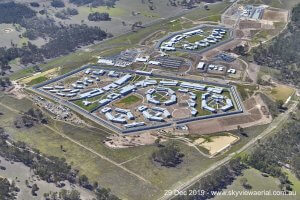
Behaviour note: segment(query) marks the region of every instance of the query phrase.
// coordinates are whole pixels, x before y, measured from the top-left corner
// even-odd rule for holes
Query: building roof
[[[137,87],[133,85],[126,85],[128,86],[124,86],[121,90],[120,92],[122,95],[127,93],[130,92],[131,92]]]
[[[113,82],[116,83],[114,84],[121,85],[125,83],[131,79],[132,77],[132,75],[128,74],[124,75],[124,76],[120,78]]]

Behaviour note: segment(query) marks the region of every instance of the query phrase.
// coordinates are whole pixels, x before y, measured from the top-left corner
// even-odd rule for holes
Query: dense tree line
[[[7,2],[9,3],[0,3],[0,23],[10,23],[8,24],[14,23],[18,23],[22,20],[30,18],[36,15],[35,11],[34,11],[25,5],[12,2]]]
[[[104,13],[94,12],[95,13],[90,13],[88,16],[88,20],[91,21],[107,21],[111,20],[111,19],[108,13]]]
[[[119,0],[69,0],[69,2],[75,4],[79,6],[84,5],[88,5],[88,4],[94,7],[101,6],[114,7],[115,3]]]
[[[300,3],[297,6],[293,8],[292,13],[291,21],[288,26],[287,30],[286,30],[277,37],[269,44],[261,45],[253,50],[253,58],[256,63],[276,69],[281,72],[277,74],[277,78],[282,81],[292,83],[296,85],[296,86],[300,86],[300,24]]]
[[[240,158],[237,158],[232,160],[227,164],[210,174],[202,178],[186,191],[188,195],[179,195],[174,199],[177,200],[203,200],[210,199],[214,196],[212,192],[210,191],[220,191],[224,189],[234,181],[236,177],[241,175],[243,170],[247,168],[246,165],[241,162]],[[188,191],[199,191],[190,195]],[[201,192],[201,191],[205,191],[206,192]]]
[[[91,27],[83,24],[79,25],[75,24],[67,25],[57,25],[54,20],[50,19],[43,19],[36,17],[32,17],[31,19],[23,20],[19,23],[27,30],[22,36],[27,37],[31,40],[38,39],[36,38],[41,37],[50,41],[40,47],[38,47],[30,42],[26,45],[20,48],[15,46],[8,48],[0,48],[0,72],[4,73],[6,71],[10,69],[9,62],[19,57],[22,65],[39,63],[47,59],[54,58],[63,55],[65,55],[73,51],[82,46],[88,45],[96,41],[100,41],[104,39],[109,36],[106,32],[102,31],[99,27]]]
[[[52,7],[59,8],[65,7],[65,5],[63,1],[61,0],[52,0],[51,5]]]
[[[81,200],[80,193],[76,190],[68,191],[64,189],[63,189],[59,192],[52,192],[46,193],[44,194],[45,200]]]
[[[67,19],[68,19],[72,16],[77,15],[79,14],[78,10],[74,8],[66,8],[68,9],[64,9],[60,11],[55,14],[56,17],[64,20]]]
[[[22,48],[15,47],[7,48],[4,47],[0,48],[0,69],[1,75],[4,75],[6,71],[11,69],[10,65],[9,67],[9,62],[17,58],[20,58],[21,64],[35,63],[40,62],[44,60],[43,56],[39,50],[38,47],[28,42],[28,44],[27,45],[22,47]]]
[[[298,178],[300,178],[300,158],[300,122],[295,120],[289,123],[278,133],[267,140],[258,144],[258,145],[255,149],[250,155],[246,157],[245,162],[249,165],[263,172],[279,178],[281,184],[281,188],[291,190],[287,176],[282,170],[282,166],[291,165],[292,169]]]
[[[181,163],[184,156],[185,155],[180,152],[180,148],[173,143],[171,143],[164,146],[162,146],[152,154],[152,159],[156,162],[158,162],[161,166],[170,167],[175,167]]]
[[[11,183],[5,178],[0,177],[0,199],[3,200],[12,200],[16,199],[16,195],[18,191],[19,193],[19,188],[16,187],[14,182]]]
[[[50,183],[58,183],[66,180],[73,184],[79,184],[84,187],[95,192],[96,197],[97,196],[96,200],[104,200],[102,199],[111,200],[120,200],[112,194],[109,189],[106,189],[99,186],[98,183],[94,183],[91,188],[89,181],[87,177],[83,175],[79,175],[79,171],[72,169],[71,165],[68,164],[64,158],[57,158],[59,157],[41,155],[39,151],[30,149],[22,142],[17,142],[9,141],[8,135],[3,128],[0,127],[0,156],[10,161],[21,162],[27,166],[33,171],[35,175],[38,175],[41,179],[46,181]],[[88,185],[90,187],[85,187]],[[65,200],[70,200],[69,198]],[[68,196],[68,193],[65,194]]]
[[[14,124],[16,128],[24,128],[22,127],[30,128],[37,124],[47,124],[48,122],[48,121],[47,117],[45,117],[40,109],[34,109],[32,108],[20,116],[15,119]]]
[[[284,102],[282,101],[276,101],[276,102],[271,99],[266,95],[262,93],[259,93],[259,94],[261,97],[263,101],[267,106],[271,115],[273,118],[277,117],[280,113],[285,111],[286,109],[287,108],[283,107]]]
[[[61,23],[56,24],[55,20],[48,17],[44,18],[36,16],[35,12],[25,5],[11,2],[12,3],[0,3],[0,23],[17,23],[27,30],[19,37],[26,37],[30,40],[34,40],[40,37],[46,40],[48,42],[40,47],[38,47],[30,42],[20,47],[12,43],[10,48],[6,48],[4,47],[0,48],[0,72],[2,76],[10,69],[9,62],[17,58],[20,58],[20,63],[24,65],[40,63],[47,59],[53,58],[70,53],[80,47],[94,43],[96,41],[100,41],[112,35],[110,35],[103,31],[98,27],[91,27],[83,24],[79,25],[78,24],[64,25]],[[60,18],[65,18],[69,16],[79,14],[76,9],[67,8],[55,14]]]
[[[11,86],[12,84],[9,78],[7,77],[0,77],[0,90],[5,90],[6,88]]]
[[[30,6],[35,7],[35,8],[40,7],[40,4],[36,2],[32,2],[31,1]]]

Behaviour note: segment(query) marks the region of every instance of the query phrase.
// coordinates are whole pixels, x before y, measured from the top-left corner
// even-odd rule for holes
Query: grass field
[[[186,39],[186,41],[191,42],[189,43],[194,43],[198,41],[202,40],[206,37],[199,35],[195,35],[197,36],[193,36]]]
[[[279,85],[277,86],[270,91],[269,94],[270,95],[272,99],[277,100],[282,100],[284,103],[295,91],[295,89],[284,85]]]
[[[45,81],[49,79],[48,78],[44,76],[40,76],[40,77],[33,79],[29,82],[28,81],[27,85],[34,85]]]
[[[25,28],[20,28],[19,24],[11,24],[4,23],[0,24],[0,47],[7,47],[7,48],[11,47],[12,44],[14,44],[21,48],[23,46],[23,42],[27,44],[28,40],[28,38],[24,37],[19,37],[19,35],[21,35],[26,31]],[[10,30],[9,32],[5,32],[4,30]]]
[[[252,96],[257,89],[258,89],[256,85],[249,85],[233,84],[236,85],[238,91],[241,96],[241,97],[243,101],[247,99]]]
[[[221,20],[221,15],[211,15],[211,16],[204,18],[201,20],[205,21],[220,22]]]
[[[248,182],[252,187],[251,191],[262,191],[264,190],[279,191],[279,180],[272,177],[266,177],[262,176],[260,171],[256,170],[256,169],[251,168],[246,170],[245,170],[243,175],[238,177],[231,185],[227,187],[228,188],[223,191],[243,191],[245,190],[240,182],[241,178],[245,178],[249,181]],[[233,199],[253,200],[296,200],[297,198],[298,197],[278,196],[273,195],[271,196],[250,196],[243,195],[245,196],[240,196]],[[232,199],[234,198],[231,196],[219,196],[212,199],[215,200],[227,200]]]
[[[55,76],[56,76],[58,72],[61,69],[59,68],[52,68],[52,69],[39,73],[37,73],[32,76],[27,77],[19,80],[18,81],[23,84],[32,85],[40,83],[44,81],[48,80],[48,77]]]
[[[99,104],[98,102],[94,102],[87,106],[84,105],[82,100],[76,100],[78,101],[74,101],[74,105],[75,104],[84,109],[88,111],[91,111],[96,108]]]
[[[89,7],[82,6],[78,8],[79,13],[87,15],[91,13],[97,12],[104,13],[102,12],[110,13],[108,14],[112,17],[117,17],[124,16],[129,14],[129,11],[119,7],[110,8],[104,7],[95,7],[97,8]]]
[[[196,91],[197,92],[193,92],[195,93],[197,97],[196,101],[197,105],[196,103],[196,108],[198,112],[197,116],[201,116],[210,115],[211,113],[212,112],[202,109],[201,105],[202,107],[202,102],[201,98],[203,93],[204,95],[204,92]]]
[[[283,168],[283,171],[287,173],[289,181],[291,181],[293,190],[296,191],[297,194],[300,194],[300,180],[298,180],[294,174],[289,170],[285,168]]]
[[[141,98],[136,95],[131,95],[129,96],[124,98],[114,104],[116,106],[122,108],[126,108],[142,100]]]

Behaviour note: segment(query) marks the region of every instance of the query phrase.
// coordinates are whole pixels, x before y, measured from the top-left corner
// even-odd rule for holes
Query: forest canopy
[[[300,86],[300,3],[297,6],[293,8],[292,13],[291,21],[288,26],[288,28],[277,37],[269,44],[264,45],[260,45],[260,47],[254,49],[253,54],[254,52],[253,59],[257,64],[266,66],[274,69],[279,70],[277,77],[280,81],[291,83],[297,86]]]
[[[91,4],[93,6],[104,6],[113,7],[118,0],[69,0],[71,4],[72,3],[78,5],[84,5]]]
[[[36,15],[35,11],[34,11],[28,7],[22,4],[17,4],[13,2],[9,2],[7,3],[0,3],[0,23],[19,23],[21,20],[34,17]]]

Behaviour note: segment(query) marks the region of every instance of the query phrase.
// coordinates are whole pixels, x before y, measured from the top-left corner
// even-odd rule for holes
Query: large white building
[[[90,91],[79,95],[80,98],[91,98],[102,94],[105,92],[101,89],[94,89]]]
[[[116,83],[114,84],[121,85],[129,81],[132,77],[132,75],[128,74],[126,74],[126,75],[120,78],[113,82]]]

